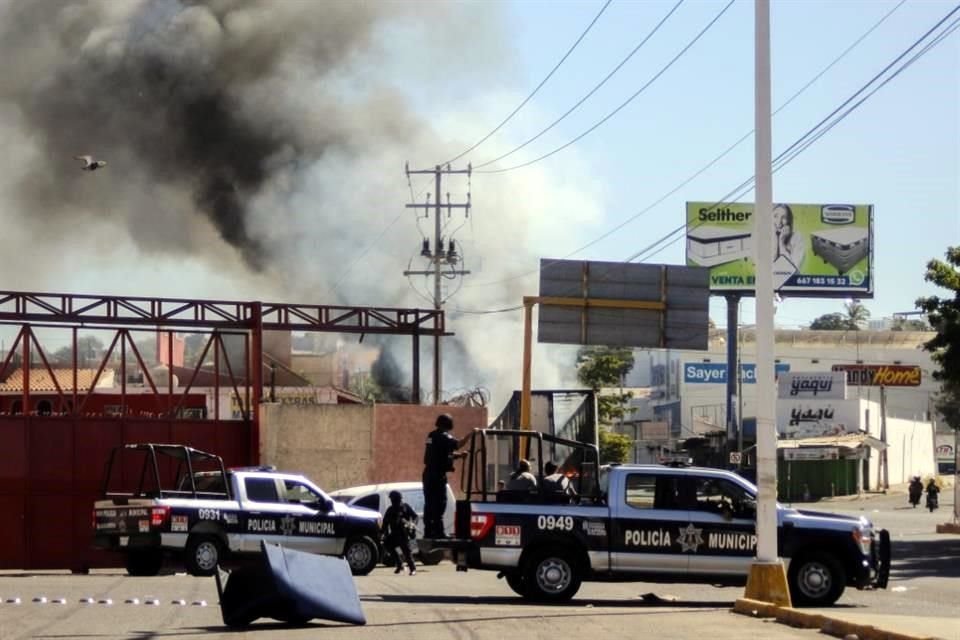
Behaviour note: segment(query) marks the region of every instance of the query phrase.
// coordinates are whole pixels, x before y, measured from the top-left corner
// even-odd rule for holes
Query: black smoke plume
[[[21,206],[47,221],[74,215],[79,208],[98,216],[125,215],[117,207],[157,207],[158,225],[169,212],[149,200],[149,192],[161,187],[183,196],[195,213],[205,218],[225,242],[239,251],[248,267],[259,272],[270,259],[262,242],[250,231],[248,204],[275,174],[310,162],[348,142],[336,122],[337,96],[327,96],[327,103],[297,103],[296,79],[314,81],[348,63],[352,52],[364,46],[382,8],[373,3],[213,0],[182,2],[174,0],[12,0],[0,6],[0,53],[10,71],[0,81],[0,101],[13,105],[39,151],[18,190]],[[82,182],[92,177],[79,170],[81,153],[106,160],[114,181],[135,175],[147,185],[144,199],[118,202],[117,187],[96,189]],[[326,121],[311,109],[334,116]]]

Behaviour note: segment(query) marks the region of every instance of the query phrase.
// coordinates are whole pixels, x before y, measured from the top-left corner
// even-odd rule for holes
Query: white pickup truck
[[[134,444],[114,449],[108,462],[102,499],[93,504],[94,546],[124,554],[129,575],[156,575],[167,558],[181,560],[191,575],[212,575],[229,556],[259,553],[261,540],[312,553],[345,557],[355,575],[366,575],[376,566],[379,556],[380,513],[337,503],[303,475],[278,472],[269,467],[225,469],[221,457],[181,445],[159,444]]]

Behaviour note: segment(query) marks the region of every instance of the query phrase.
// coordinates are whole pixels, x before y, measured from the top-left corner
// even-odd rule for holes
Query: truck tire
[[[194,576],[211,576],[215,573],[217,566],[224,561],[224,546],[220,539],[214,535],[202,534],[194,534],[189,537],[185,549],[184,561],[188,573]]]
[[[511,573],[506,573],[504,577],[509,587],[518,595],[522,597],[527,597],[527,590],[525,581],[523,575],[519,572],[513,572]]]
[[[841,564],[833,554],[821,552],[810,552],[793,559],[790,563],[788,577],[792,603],[796,606],[829,606],[835,603],[846,589],[846,574]]]
[[[347,561],[353,575],[368,575],[376,566],[379,559],[378,547],[372,539],[367,536],[362,536],[348,539],[344,548],[344,556]]]
[[[419,552],[419,558],[422,564],[426,566],[433,566],[439,564],[444,558],[444,553],[443,549],[432,549],[429,551],[423,551]]]
[[[564,602],[569,600],[578,592],[582,579],[579,564],[569,550],[555,547],[549,547],[534,551],[526,563],[522,576],[525,598],[541,602]]]
[[[129,576],[154,576],[158,574],[161,567],[163,559],[162,552],[158,549],[146,549],[144,550],[134,550],[128,551],[126,558],[126,569]]]

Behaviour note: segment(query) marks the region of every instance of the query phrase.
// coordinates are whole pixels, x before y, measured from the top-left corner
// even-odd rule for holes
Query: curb
[[[782,607],[771,603],[745,598],[741,598],[736,600],[731,612],[758,618],[773,618],[779,623],[799,628],[817,629],[822,633],[836,637],[843,638],[853,635],[860,640],[937,640],[928,636],[919,636],[880,629],[870,625],[855,623],[824,615],[810,613],[790,607]]]

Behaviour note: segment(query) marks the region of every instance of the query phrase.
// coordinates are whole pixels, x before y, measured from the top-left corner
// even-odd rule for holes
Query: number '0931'
[[[537,520],[538,529],[545,530],[551,530],[572,531],[574,527],[574,518],[569,516],[540,515]]]

